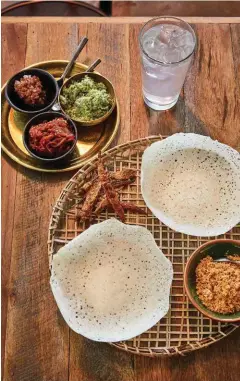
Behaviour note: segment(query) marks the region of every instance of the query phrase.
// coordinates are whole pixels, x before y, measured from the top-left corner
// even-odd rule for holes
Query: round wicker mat
[[[199,246],[210,239],[185,235],[174,231],[163,224],[149,212],[147,216],[126,212],[126,223],[144,226],[151,231],[157,244],[168,258],[172,261],[174,270],[174,278],[171,292],[169,313],[159,322],[146,332],[130,340],[112,344],[116,347],[132,353],[150,356],[170,355],[179,354],[183,355],[187,353],[207,346],[227,336],[237,328],[237,324],[229,324],[219,323],[206,318],[195,309],[189,302],[186,296],[183,285],[183,273],[185,264],[190,254]],[[89,223],[76,221],[77,206],[83,201],[79,195],[82,185],[92,177],[97,165],[97,159],[94,159],[80,169],[64,188],[54,207],[50,223],[48,246],[50,270],[52,257],[61,247],[88,227]],[[126,168],[136,169],[138,174],[136,182],[121,191],[121,197],[123,201],[130,201],[142,207],[146,207],[141,194],[140,181],[141,159],[144,149],[152,143],[163,138],[158,136],[133,141],[116,147],[106,152],[102,155],[105,164],[109,169],[114,171]],[[217,238],[240,239],[240,224],[229,232]],[[92,221],[91,224],[100,222],[116,215],[106,211]]]

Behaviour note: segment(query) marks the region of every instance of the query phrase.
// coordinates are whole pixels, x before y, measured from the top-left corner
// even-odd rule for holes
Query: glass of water
[[[196,44],[196,36],[193,30],[189,24],[178,18],[166,16],[155,18],[146,23],[141,30],[139,37],[142,63],[143,94],[145,103],[151,108],[155,110],[166,110],[172,107],[176,104],[188,70],[190,65]]]

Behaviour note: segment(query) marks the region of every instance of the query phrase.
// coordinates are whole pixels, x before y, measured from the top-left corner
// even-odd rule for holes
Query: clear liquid
[[[150,58],[152,58],[163,63],[164,64],[158,64],[148,58],[144,55],[142,55],[142,67],[143,91],[145,102],[151,107],[158,110],[163,110],[172,107],[177,101],[191,61],[191,56],[183,62],[178,63],[174,63],[182,60],[192,53],[195,43],[193,35],[187,30],[175,25],[167,24],[160,24],[149,29],[143,36],[142,40],[143,48]]]

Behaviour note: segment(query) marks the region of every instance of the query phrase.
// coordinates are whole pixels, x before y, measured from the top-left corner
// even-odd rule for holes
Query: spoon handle
[[[91,72],[101,63],[101,59],[98,58],[98,59],[93,62],[86,70],[86,72]]]
[[[87,37],[83,37],[83,38],[80,42],[76,50],[71,59],[67,65],[60,79],[61,82],[63,82],[65,78],[72,68],[73,65],[80,53],[83,49],[87,43],[88,42],[88,38]]]

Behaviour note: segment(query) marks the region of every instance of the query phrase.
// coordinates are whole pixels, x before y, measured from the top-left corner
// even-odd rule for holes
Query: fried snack
[[[145,210],[141,208],[134,204],[127,202],[120,202],[124,210],[127,210],[132,211],[138,213],[145,214],[145,215],[147,214]],[[100,200],[94,212],[96,214],[102,213],[101,212],[101,211],[107,208],[111,208],[111,205],[106,197],[104,197],[104,198]]]
[[[112,180],[111,182],[113,187],[118,190],[123,188],[128,185],[132,184],[135,180],[136,178],[131,177],[128,179],[116,180]]]
[[[136,178],[136,171],[132,169],[123,169],[123,170],[115,172],[109,172],[110,180],[111,178],[112,186],[117,189],[118,189],[124,186],[126,186],[134,182]],[[81,191],[82,192],[88,192],[92,184],[96,181],[97,181],[97,176],[94,176],[93,179],[87,182],[82,186]]]
[[[135,170],[126,168],[120,171],[114,172],[110,172],[110,176],[111,180],[126,180],[131,179],[131,178],[135,180],[136,178],[136,172]]]
[[[96,210],[95,208],[94,213],[98,215],[99,213],[100,215],[101,211],[111,206],[111,205],[108,200],[106,196],[105,196],[101,199],[100,200],[96,206]]]
[[[142,214],[147,215],[147,212],[142,208],[136,205],[129,202],[121,202],[121,204],[124,210],[128,210],[134,212]]]
[[[111,183],[110,177],[108,172],[106,168],[105,170],[101,157],[101,154],[99,154],[98,170],[98,174],[100,182],[103,188],[107,198],[109,202],[112,206],[115,212],[119,217],[121,221],[124,221],[125,219],[124,211],[122,206],[121,205],[118,194],[114,188],[113,187]]]
[[[77,217],[82,219],[83,220],[90,218],[91,213],[95,204],[97,201],[98,196],[101,190],[101,183],[97,182],[96,182],[92,184],[87,194],[81,210],[78,211]]]
[[[120,171],[115,172],[107,170],[104,166],[101,159],[101,155],[99,153],[98,168],[98,172],[94,174],[92,179],[84,184],[80,190],[80,192],[85,199],[82,208],[78,212],[78,218],[85,220],[90,218],[94,207],[96,205],[94,212],[95,215],[100,213],[103,210],[107,208],[112,208],[122,221],[125,221],[124,210],[129,210],[137,213],[146,214],[145,210],[129,202],[121,202],[117,191],[132,183],[136,180],[137,173],[135,169],[126,168]]]
[[[95,182],[96,180],[97,182],[97,177],[94,177],[93,179],[85,183],[82,187],[80,191],[84,193],[88,192],[91,187]]]

